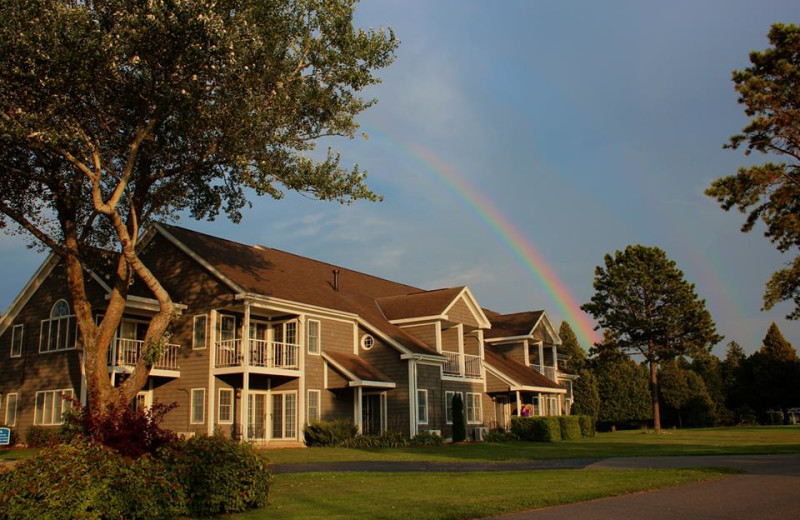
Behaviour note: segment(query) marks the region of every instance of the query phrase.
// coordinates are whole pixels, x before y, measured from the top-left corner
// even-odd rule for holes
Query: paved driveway
[[[746,471],[746,474],[672,488],[516,513],[496,518],[495,520],[593,520],[606,519],[623,520],[630,519],[671,520],[680,519],[703,520],[800,520],[800,455],[768,455],[764,456],[714,456],[692,457],[614,458],[590,464],[587,468],[613,468],[618,469],[682,467],[730,467]]]

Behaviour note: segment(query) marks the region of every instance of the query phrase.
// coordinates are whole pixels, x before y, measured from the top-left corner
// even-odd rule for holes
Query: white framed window
[[[193,343],[192,348],[195,350],[203,349],[207,348],[208,325],[208,316],[204,314],[194,316],[193,321]]]
[[[321,323],[317,320],[308,320],[307,325],[307,349],[309,354],[320,355],[320,339]]]
[[[71,402],[67,398],[73,398],[73,389],[55,389],[57,390],[40,391],[36,393],[35,399],[34,424],[43,426],[63,424],[63,415],[67,410],[71,408]]]
[[[365,334],[362,338],[361,341],[361,345],[362,349],[366,350],[370,350],[374,345],[375,341],[373,336],[369,334]]]
[[[272,393],[272,439],[294,439],[297,435],[297,396],[296,392],[288,392],[284,393]]]
[[[69,350],[76,348],[77,330],[75,316],[70,313],[69,304],[63,299],[56,302],[51,310],[50,318],[41,321],[39,352],[42,353]]]
[[[205,422],[205,388],[196,388],[191,390],[191,406],[190,404],[191,411],[190,424],[201,424]]]
[[[15,426],[16,424],[17,413],[18,393],[10,393],[6,395],[5,422],[3,423],[7,426]]]
[[[219,332],[218,339],[222,342],[235,340],[236,336],[236,317],[232,315],[220,314],[218,322],[219,324]]]
[[[292,345],[296,345],[298,343],[297,338],[297,321],[290,321],[276,324],[273,328],[273,333],[274,341],[278,343],[283,343]]]
[[[417,389],[417,420],[418,424],[428,424],[428,391],[425,389]]]
[[[233,424],[233,409],[234,391],[230,388],[219,388],[218,405],[218,423],[223,424]]]
[[[446,424],[453,424],[453,399],[456,394],[460,395],[463,403],[463,392],[445,391],[446,411]]]
[[[24,324],[17,324],[12,329],[12,339],[10,353],[10,357],[21,357],[23,348],[23,340]]]
[[[308,390],[307,395],[307,422],[309,423],[313,421],[320,421],[321,415],[321,408],[320,404],[321,400],[321,394],[320,390]]]
[[[467,423],[471,423],[473,424],[482,422],[482,409],[481,394],[477,393],[467,393],[465,406]]]

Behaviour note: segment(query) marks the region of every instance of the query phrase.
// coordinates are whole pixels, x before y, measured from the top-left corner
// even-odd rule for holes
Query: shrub
[[[594,437],[596,432],[595,424],[595,420],[593,416],[587,415],[578,416],[580,427],[581,432],[581,436],[585,438]]]
[[[484,435],[484,442],[495,443],[510,442],[514,441],[519,440],[518,436],[511,432],[505,430],[501,428],[497,428],[490,431]]]
[[[560,433],[562,440],[575,440],[580,439],[582,435],[579,416],[559,416]]]
[[[455,393],[452,399],[452,413],[453,417],[452,434],[452,438],[453,442],[460,442],[466,440],[466,423],[464,413],[464,405],[460,393]]]
[[[553,442],[561,440],[561,430],[560,421],[558,416],[549,416],[545,417],[516,417],[512,418],[511,432],[517,436],[520,440],[526,441]]]
[[[13,470],[0,475],[0,519],[7,520],[13,519],[26,520],[30,519],[63,520],[78,518],[89,520],[118,519],[169,519],[185,513],[183,490],[171,484],[167,467],[159,461],[148,457],[133,460],[95,442],[79,438],[72,442],[58,445],[43,451],[37,456],[22,462]]]
[[[34,425],[28,428],[25,434],[25,441],[27,446],[31,448],[40,448],[57,444],[59,439],[57,430]]]
[[[411,439],[410,445],[414,447],[439,447],[444,446],[444,438],[439,435],[425,431],[419,432],[416,436]]]
[[[314,421],[304,426],[304,435],[306,446],[339,446],[345,441],[356,436],[357,432],[357,428],[351,421],[343,420],[331,421],[333,422],[319,421]]]
[[[153,454],[160,448],[175,441],[177,437],[173,432],[161,428],[160,424],[166,414],[176,407],[176,402],[169,405],[157,402],[146,410],[133,410],[128,403],[121,398],[118,402],[101,411],[92,412],[85,408],[76,400],[72,399],[72,409],[65,414],[65,421],[59,432],[59,437],[66,442],[80,435],[85,436],[120,452],[122,455],[135,458],[145,454]]]
[[[160,452],[167,466],[171,468],[178,484],[186,491],[186,508],[189,516],[204,517],[225,513],[240,512],[250,508],[264,507],[267,503],[271,475],[265,459],[255,451],[251,445],[234,441],[219,434],[209,437],[198,437],[178,441],[168,446]]]
[[[350,448],[384,448],[407,447],[411,445],[411,441],[406,436],[399,432],[386,432],[379,436],[373,435],[360,435],[344,441],[339,446]]]

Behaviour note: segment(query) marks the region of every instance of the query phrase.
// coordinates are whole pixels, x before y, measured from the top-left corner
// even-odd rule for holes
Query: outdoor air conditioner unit
[[[430,429],[432,430],[427,430],[428,433],[432,435],[436,435],[441,437],[441,430],[439,429]]]
[[[186,439],[192,438],[195,437],[195,432],[178,432],[177,434],[179,438]]]
[[[485,436],[489,431],[490,430],[486,427],[477,427],[472,430],[473,438],[476,441],[483,441]]]

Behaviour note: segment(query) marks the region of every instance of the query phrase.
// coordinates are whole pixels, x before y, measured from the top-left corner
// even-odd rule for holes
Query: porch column
[[[251,359],[250,346],[250,301],[244,301],[244,317],[242,327],[241,342],[243,353],[243,388],[241,405],[242,413],[242,440],[247,441],[249,437],[249,368]]]
[[[539,413],[539,415],[543,416],[546,415],[545,410],[546,412],[546,408],[543,402],[543,396],[540,392],[538,395]]]
[[[517,412],[517,416],[520,417],[522,416],[521,405],[521,396],[520,391],[516,391],[516,400],[517,406],[516,404]]]
[[[250,312],[251,306],[249,301],[244,301],[244,316],[242,326],[242,331],[241,335],[244,365],[245,369],[250,366],[251,362],[250,327]]]
[[[558,370],[557,353],[557,348],[555,344],[552,345],[553,366],[554,370]]]
[[[354,393],[354,424],[356,425],[358,433],[363,433],[362,420],[362,409],[361,411],[362,403],[362,388],[363,387],[359,386]]]
[[[531,365],[530,364],[530,363],[529,340],[525,339],[523,343],[524,347],[524,362],[526,366],[527,366]]]
[[[540,368],[540,373],[544,373],[544,351],[543,342],[539,342],[538,345],[539,357],[538,364]]]
[[[298,381],[298,391],[296,407],[296,426],[297,438],[301,440],[303,428],[307,421],[308,417],[306,398],[306,386],[305,363],[308,348],[306,330],[306,316],[302,314],[298,317],[297,336],[298,349],[297,356],[298,367],[301,374]],[[320,340],[319,350],[321,354],[321,338]],[[322,404],[318,402],[318,407]]]
[[[209,355],[208,387],[209,389],[209,417],[207,433],[210,437],[214,432],[214,427],[213,418],[216,417],[215,408],[215,396],[216,389],[214,371],[216,359],[217,320],[218,316],[216,310],[211,310],[209,313],[207,337],[207,347]]]
[[[464,338],[463,329],[463,324],[458,324],[456,328],[458,332],[458,340],[459,362],[459,371],[462,376],[466,375],[465,366]]]

